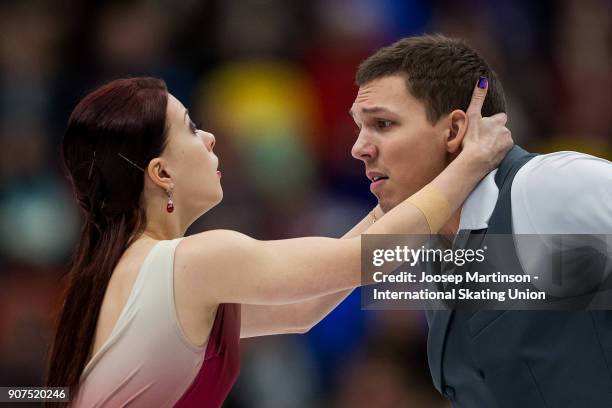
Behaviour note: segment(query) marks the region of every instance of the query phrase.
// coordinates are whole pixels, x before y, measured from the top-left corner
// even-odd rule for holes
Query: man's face
[[[409,92],[403,75],[391,75],[374,80],[361,86],[350,112],[358,128],[358,137],[351,151],[353,157],[364,162],[366,175],[372,182],[370,188],[372,192],[377,198],[382,209],[386,212],[422,188],[437,176],[445,167],[447,163],[446,136],[448,132],[448,126],[443,118],[433,125],[427,120],[424,104],[413,97]]]

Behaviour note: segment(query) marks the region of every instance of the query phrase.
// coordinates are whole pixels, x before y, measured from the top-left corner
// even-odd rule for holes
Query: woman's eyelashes
[[[200,128],[200,126],[196,124],[191,120],[189,125],[191,130],[194,135],[197,135],[197,133]]]

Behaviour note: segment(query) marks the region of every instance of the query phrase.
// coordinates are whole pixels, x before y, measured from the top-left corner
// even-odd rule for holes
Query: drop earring
[[[174,205],[171,197],[172,193],[172,191],[171,190],[167,190],[166,193],[168,197],[167,206],[166,204],[166,209],[168,213],[172,213],[174,210]]]

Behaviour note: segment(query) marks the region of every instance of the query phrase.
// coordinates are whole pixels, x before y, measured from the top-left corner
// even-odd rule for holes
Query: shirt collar
[[[490,173],[482,180],[468,197],[462,208],[459,230],[475,230],[488,228],[488,224],[497,202],[499,194],[499,190],[495,182],[495,176],[498,170],[496,169]]]

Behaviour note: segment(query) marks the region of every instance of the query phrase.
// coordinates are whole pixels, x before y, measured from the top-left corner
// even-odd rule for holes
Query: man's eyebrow
[[[390,110],[386,108],[378,106],[373,106],[375,107],[365,107],[361,108],[361,112],[365,114],[382,113],[389,113],[393,114],[394,113]],[[355,116],[351,108],[348,112],[350,116]]]

